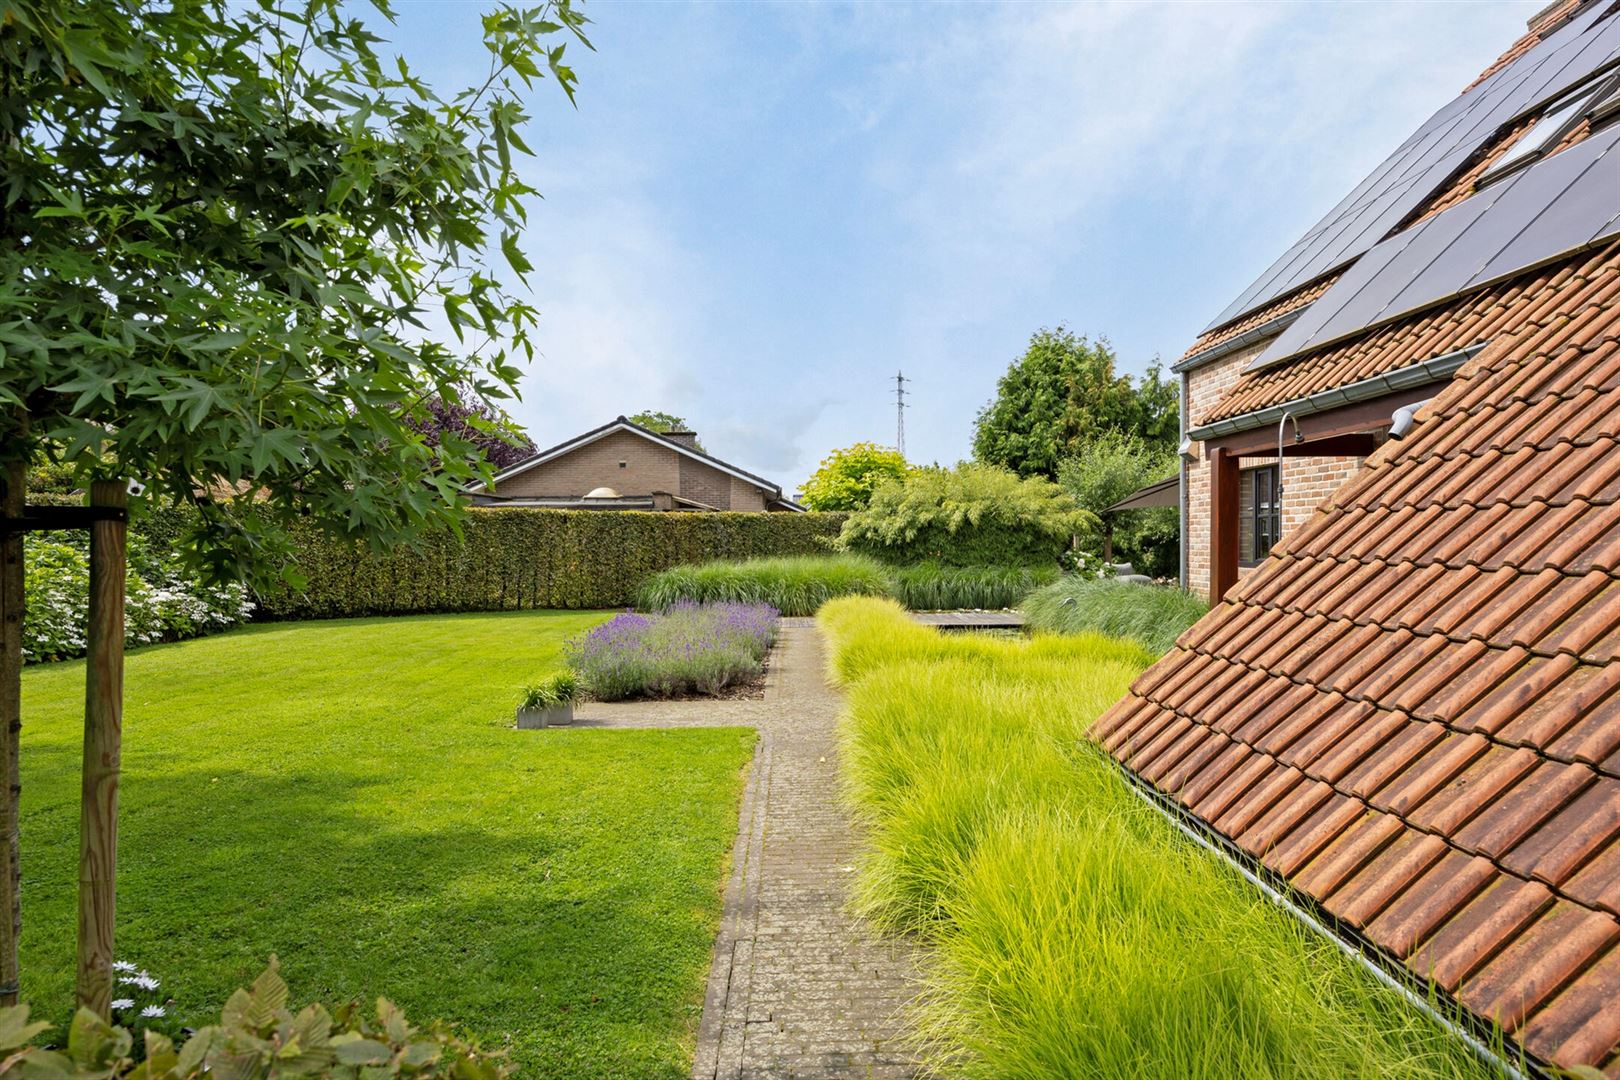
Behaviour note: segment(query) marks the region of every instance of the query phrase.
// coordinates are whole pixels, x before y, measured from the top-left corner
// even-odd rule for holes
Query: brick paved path
[[[872,936],[845,908],[857,841],[839,800],[836,737],[839,696],[825,684],[820,634],[809,626],[787,625],[773,654],[765,696],[762,700],[588,705],[581,708],[581,726],[670,726],[736,724],[756,727],[761,736],[742,806],[729,883],[698,1038],[693,1076],[698,1080],[822,1080],[911,1078],[918,1070],[898,1040],[899,1012],[912,997],[916,957],[908,943]]]

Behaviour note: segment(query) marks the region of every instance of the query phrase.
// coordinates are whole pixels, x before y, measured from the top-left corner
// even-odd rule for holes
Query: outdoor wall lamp
[[[1291,412],[1285,412],[1279,421],[1278,429],[1277,470],[1275,499],[1277,507],[1281,508],[1284,488],[1283,479],[1283,440],[1284,426],[1292,421],[1294,432],[1294,443],[1298,444],[1304,440],[1296,419]]]

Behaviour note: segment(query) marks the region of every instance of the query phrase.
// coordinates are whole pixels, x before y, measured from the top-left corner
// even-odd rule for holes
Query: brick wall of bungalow
[[[1315,508],[1360,467],[1364,459],[1355,457],[1293,457],[1285,459],[1281,472],[1283,488],[1282,533],[1284,538],[1310,518]],[[1197,458],[1187,466],[1187,519],[1183,541],[1187,545],[1188,589],[1197,595],[1207,595],[1210,585],[1211,498],[1208,456],[1202,444],[1193,444]],[[1235,383],[1241,372],[1273,340],[1269,338],[1189,372],[1186,414],[1195,427]],[[1245,473],[1239,499],[1241,520],[1247,523],[1252,512],[1252,487]],[[1245,563],[1252,560],[1252,531],[1246,526],[1240,530],[1240,557]],[[1274,464],[1275,457],[1240,458],[1240,469],[1246,470]]]
[[[598,487],[610,487],[623,496],[648,496],[656,492],[667,492],[725,510],[764,511],[764,493],[755,485],[629,432],[618,431],[496,484],[492,494],[499,498],[580,497]]]

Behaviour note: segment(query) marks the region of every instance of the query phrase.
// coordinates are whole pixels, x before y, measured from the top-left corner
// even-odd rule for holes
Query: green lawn
[[[117,951],[162,979],[190,1024],[204,1021],[275,952],[297,1000],[391,997],[415,1020],[445,1017],[495,1045],[508,1041],[524,1076],[671,1078],[687,1076],[742,779],[755,737],[747,730],[617,731],[511,729],[517,687],[560,665],[559,642],[604,618],[592,613],[525,612],[270,625],[130,654],[127,662]],[[66,1018],[71,1001],[83,667],[66,662],[25,671],[23,756],[24,994],[42,1018]]]

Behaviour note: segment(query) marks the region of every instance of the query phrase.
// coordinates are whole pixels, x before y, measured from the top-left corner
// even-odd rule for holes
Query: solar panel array
[[[1488,188],[1461,203],[1377,245],[1354,264],[1250,365],[1249,370],[1264,368],[1455,295],[1517,273],[1620,233],[1620,126],[1599,133]]]
[[[1206,327],[1205,332],[1229,322],[1369,251],[1415,210],[1503,126],[1620,57],[1620,20],[1610,3],[1595,3],[1527,52],[1441,109]]]

